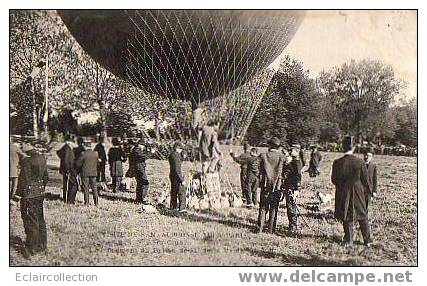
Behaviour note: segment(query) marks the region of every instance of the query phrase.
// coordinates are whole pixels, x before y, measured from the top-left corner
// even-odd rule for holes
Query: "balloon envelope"
[[[198,103],[224,94],[238,87],[271,64],[283,51],[294,35],[304,16],[304,12],[291,10],[60,10],[59,14],[69,30],[87,53],[111,72],[137,86],[147,92]]]

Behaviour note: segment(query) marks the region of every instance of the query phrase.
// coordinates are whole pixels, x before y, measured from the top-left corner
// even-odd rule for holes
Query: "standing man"
[[[101,134],[98,139],[98,142],[93,150],[97,152],[98,156],[97,177],[97,182],[100,182],[105,184],[106,181],[105,170],[107,158],[105,149],[104,138]]]
[[[124,174],[123,169],[123,163],[126,159],[125,153],[123,149],[120,145],[120,142],[118,138],[113,138],[112,143],[113,143],[113,147],[111,147],[108,153],[108,158],[110,169],[110,174],[112,178],[112,182],[113,192],[116,193],[117,189],[121,187],[120,186],[121,180]]]
[[[77,159],[75,164],[78,171],[80,175],[82,184],[82,189],[84,193],[84,199],[85,205],[89,205],[89,188],[93,189],[92,190],[93,198],[95,206],[98,206],[98,196],[96,180],[97,172],[98,154],[91,149],[91,140],[85,140],[83,144],[84,151],[80,155]]]
[[[331,179],[336,188],[335,197],[335,218],[342,221],[345,235],[344,238],[347,246],[353,247],[353,220],[358,221],[361,229],[365,245],[369,247],[372,242],[368,221],[367,198],[366,190],[370,190],[367,168],[365,162],[361,159],[353,155],[354,150],[353,141],[353,137],[348,136],[343,139],[343,146],[344,156],[334,161],[332,169],[332,174]]]
[[[29,156],[22,160],[21,169],[18,181],[18,188],[16,196],[20,201],[20,210],[26,236],[24,255],[27,257],[36,253],[45,251],[47,246],[47,237],[46,226],[44,218],[44,212],[43,208],[44,198],[44,190],[48,180],[48,174],[46,161],[43,155],[38,152],[30,144],[24,144],[23,151]]]
[[[254,147],[255,148],[251,148],[250,155],[247,162],[247,189],[249,201],[248,203],[250,208],[251,207],[256,206],[258,205],[257,194],[257,190],[259,185],[260,163],[260,158],[258,154],[258,150]]]
[[[249,147],[250,147],[248,143],[246,141],[243,146],[243,153],[239,156],[235,156],[234,152],[230,152],[230,154],[234,161],[240,164],[240,178],[242,194],[245,199],[247,204],[253,203],[248,199],[249,193],[248,195],[248,190],[247,161],[250,156]]]
[[[18,184],[19,169],[20,161],[27,156],[24,152],[22,152],[16,144],[12,143],[12,139],[10,136],[10,158],[9,156],[10,162],[10,170],[9,174],[10,178],[10,199],[12,199],[15,194],[17,190]]]
[[[285,196],[286,200],[287,215],[289,224],[288,233],[290,235],[298,235],[299,233],[297,225],[297,219],[298,215],[297,210],[297,206],[295,192],[299,192],[301,188],[302,168],[302,163],[300,159],[299,152],[299,145],[293,145],[290,150],[291,160],[288,164],[286,164],[283,170],[283,196]]]
[[[306,157],[306,150],[304,146],[305,145],[300,145],[297,143],[293,144],[294,145],[302,146],[299,149],[299,154],[300,160],[302,164],[302,173],[304,173],[308,169]]]
[[[315,177],[319,175],[320,173],[318,167],[319,169],[320,162],[322,159],[322,157],[320,151],[318,151],[317,145],[314,145],[310,148],[312,149],[309,164],[309,176],[311,177]]]
[[[261,155],[260,158],[260,183],[261,189],[260,200],[259,215],[258,219],[259,233],[262,233],[264,227],[267,213],[269,213],[269,220],[268,233],[274,233],[277,217],[277,210],[276,205],[278,206],[281,196],[280,188],[281,184],[282,169],[285,162],[285,158],[282,152],[279,152],[280,140],[275,137],[268,141],[269,147],[268,152]]]
[[[146,172],[146,160],[147,158],[145,150],[145,141],[142,137],[138,143],[138,145],[133,148],[130,154],[130,158],[131,169],[136,179],[137,184],[136,191],[136,202],[143,204],[148,204],[148,199],[149,183]]]
[[[218,135],[219,122],[211,120],[207,126],[202,127],[202,132],[200,138],[199,150],[202,164],[202,169],[204,174],[211,173],[215,172],[217,163],[218,163],[219,159],[222,155],[222,153],[219,148]]]
[[[184,184],[184,177],[182,173],[181,166],[182,165],[181,158],[181,154],[183,150],[184,146],[181,142],[175,142],[174,149],[171,153],[168,159],[170,167],[170,171],[171,191],[171,209],[176,209],[178,206],[179,212],[184,212],[186,207],[186,194]]]
[[[373,154],[372,152],[369,152],[365,153],[364,158],[367,167],[368,175],[368,182],[370,187],[369,190],[371,191],[367,191],[367,205],[368,205],[372,198],[377,196],[377,186],[378,182],[377,177],[377,168],[376,164],[372,162]]]
[[[57,155],[60,160],[60,164],[59,171],[63,178],[63,200],[65,204],[68,200],[67,195],[70,183],[70,176],[72,176],[72,172],[74,167],[75,156],[73,150],[73,145],[71,137],[68,133],[65,138],[65,142],[61,149],[57,150]]]

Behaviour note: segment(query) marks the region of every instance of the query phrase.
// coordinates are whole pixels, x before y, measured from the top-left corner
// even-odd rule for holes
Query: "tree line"
[[[323,72],[316,78],[311,78],[308,70],[304,69],[303,63],[293,59],[286,57],[275,74],[251,125],[246,136],[247,140],[253,144],[259,144],[274,136],[291,143],[296,142],[307,144],[320,143],[339,142],[343,135],[349,134],[355,136],[360,142],[367,141],[377,145],[392,145],[401,144],[417,147],[417,99],[403,100],[406,83],[395,77],[392,67],[378,61],[369,60],[353,61]]]

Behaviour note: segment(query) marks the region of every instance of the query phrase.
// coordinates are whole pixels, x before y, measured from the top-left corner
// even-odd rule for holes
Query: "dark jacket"
[[[172,151],[168,159],[170,167],[170,178],[180,183],[184,182],[184,177],[182,173],[182,169],[181,167],[182,163],[180,154],[174,151]]]
[[[141,176],[141,178],[146,179],[147,179],[146,170],[145,171],[146,165],[146,161],[147,157],[144,151],[139,146],[135,146],[132,150],[130,154],[130,161],[131,167],[133,171],[136,176]]]
[[[80,156],[76,159],[75,166],[77,170],[81,177],[95,177],[97,176],[97,172],[98,154],[94,151],[89,149],[82,152]]]
[[[283,183],[283,187],[282,185],[283,190],[297,190],[301,185],[301,181],[302,177],[301,175],[302,163],[300,160],[292,159],[292,161],[284,166],[282,175]]]
[[[378,185],[377,178],[377,167],[374,163],[370,162],[367,166],[368,175],[369,181],[368,179],[369,187],[369,192],[370,194],[378,192],[377,191],[377,183]]]
[[[352,155],[346,155],[334,161],[332,169],[332,183],[336,186],[335,199],[335,218],[344,221],[360,220],[367,219],[367,192],[370,192],[368,181],[368,177],[366,165],[363,160]]]
[[[77,146],[79,147],[75,147],[73,150],[75,159],[79,158],[82,152],[85,150],[83,146]]]
[[[310,168],[315,168],[317,169],[322,159],[321,153],[318,151],[311,153],[310,162],[309,161]]]
[[[247,176],[250,177],[259,177],[260,172],[260,168],[261,160],[259,156],[250,156],[247,160]]]
[[[48,173],[46,160],[43,155],[34,150],[32,150],[27,153],[29,157],[24,158],[21,163],[21,170],[18,179],[18,189],[16,195],[20,196],[23,198],[32,198],[42,196],[44,192],[44,187],[48,181]]]
[[[123,150],[120,146],[116,146],[118,147],[113,147],[109,149],[108,156],[108,160],[110,167],[110,175],[114,177],[123,177],[124,174],[123,169],[123,165],[122,163],[127,160],[126,159],[125,154]]]
[[[57,151],[57,154],[60,160],[60,164],[59,171],[61,174],[65,174],[71,171],[72,171],[74,162],[75,160],[75,154],[72,148],[69,144],[65,143],[62,148]]]
[[[281,152],[277,150],[273,151],[272,149],[267,152],[260,155],[260,181],[261,191],[267,192],[271,192],[279,190],[281,185],[281,180],[280,180],[282,173],[283,166],[285,162],[285,157]]]
[[[94,151],[96,151],[98,154],[98,158],[100,159],[101,163],[105,163],[107,161],[107,157],[104,144],[100,143],[99,143],[95,146]]]
[[[240,164],[241,172],[242,174],[246,175],[247,171],[247,166],[248,160],[250,156],[250,153],[247,151],[243,153],[240,156],[236,157],[232,156],[233,160],[239,164]]]

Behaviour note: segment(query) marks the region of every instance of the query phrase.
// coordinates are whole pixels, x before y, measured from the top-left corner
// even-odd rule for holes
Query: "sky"
[[[294,37],[281,56],[288,55],[303,62],[305,68],[309,70],[312,77],[316,77],[322,70],[327,70],[333,67],[338,66],[353,59],[358,60],[366,59],[379,60],[392,66],[397,78],[404,80],[409,84],[404,92],[404,100],[417,96],[417,16],[416,11],[398,11],[394,10],[382,11],[352,11],[348,10],[342,11],[312,11],[307,12],[306,16]],[[280,60],[274,61],[273,66],[277,66]]]

